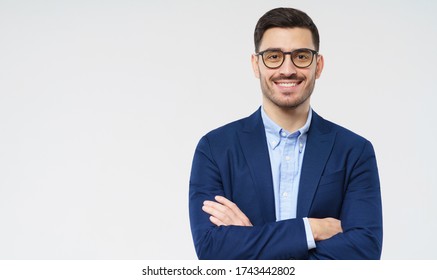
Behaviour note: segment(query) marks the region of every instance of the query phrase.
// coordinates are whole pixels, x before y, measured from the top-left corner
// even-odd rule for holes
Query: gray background
[[[435,66],[437,62],[437,5],[435,1],[188,1],[91,0],[51,1],[0,0],[0,259],[196,259],[190,233],[187,207],[188,183],[192,157],[199,138],[211,129],[250,114],[257,109],[261,101],[259,85],[251,71],[250,56],[253,51],[253,29],[259,17],[269,9],[280,6],[292,6],[306,11],[318,25],[321,36],[321,52],[325,57],[325,68],[313,94],[312,105],[319,114],[364,136],[374,143],[380,170],[384,215],[384,259],[437,259],[436,231],[436,144],[437,128]]]

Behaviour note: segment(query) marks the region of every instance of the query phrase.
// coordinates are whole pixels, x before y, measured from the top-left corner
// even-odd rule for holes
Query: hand
[[[319,241],[328,239],[335,235],[336,234],[343,232],[341,225],[341,221],[337,219],[333,218],[326,218],[320,219],[312,218],[308,218],[314,238],[315,241]]]
[[[240,210],[236,204],[222,196],[216,196],[215,199],[218,202],[210,201],[204,201],[202,209],[205,212],[211,215],[209,220],[214,224],[218,226],[227,226],[231,225],[240,226],[252,226],[250,221],[244,213]]]

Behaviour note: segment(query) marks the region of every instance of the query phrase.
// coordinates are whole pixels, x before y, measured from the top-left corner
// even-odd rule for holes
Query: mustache
[[[277,77],[272,78],[271,80],[275,82],[275,81],[282,80],[305,80],[305,77],[300,76],[296,74],[293,74],[289,75],[281,75]]]

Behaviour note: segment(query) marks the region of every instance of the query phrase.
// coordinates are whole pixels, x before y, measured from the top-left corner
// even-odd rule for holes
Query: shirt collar
[[[261,115],[263,123],[265,128],[267,140],[270,147],[274,149],[280,144],[281,140],[281,132],[285,132],[287,136],[297,134],[297,137],[302,137],[300,136],[306,135],[310,127],[312,116],[312,108],[310,107],[307,118],[306,123],[299,129],[295,132],[291,133],[283,129],[272,120],[268,116],[265,112],[263,106],[261,109]]]

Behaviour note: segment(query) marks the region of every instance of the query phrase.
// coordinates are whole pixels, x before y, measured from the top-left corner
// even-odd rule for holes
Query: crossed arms
[[[215,198],[216,202],[207,200],[203,204],[202,210],[210,215],[210,221],[217,226],[253,226],[247,216],[240,210],[236,204],[222,196],[216,196]],[[313,236],[315,241],[320,241],[328,239],[334,235],[342,232],[341,221],[334,218],[324,218],[320,219],[314,218],[309,218],[309,220]]]
[[[190,221],[194,244],[199,259],[380,259],[382,244],[382,222],[379,183],[375,158],[372,146],[369,142],[363,142],[360,149],[353,152],[354,164],[346,166],[345,173],[347,189],[339,202],[334,204],[329,201],[337,194],[332,194],[332,184],[336,184],[332,173],[325,178],[324,193],[316,193],[308,218],[313,236],[316,242],[316,248],[309,251],[303,218],[299,218],[280,221],[276,222],[272,219],[266,219],[260,203],[264,198],[260,198],[251,185],[250,175],[244,167],[244,163],[233,169],[228,165],[229,155],[215,150],[206,137],[201,139],[195,153],[190,181]],[[328,166],[341,166],[343,158],[332,159]],[[325,214],[338,207],[338,215]],[[234,158],[236,163],[240,159]]]

